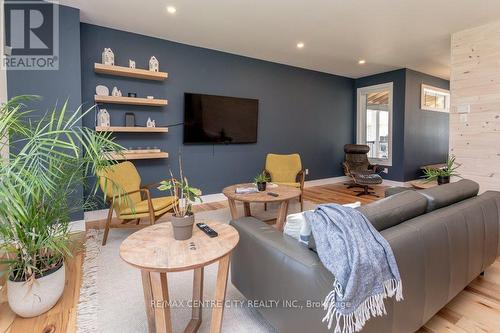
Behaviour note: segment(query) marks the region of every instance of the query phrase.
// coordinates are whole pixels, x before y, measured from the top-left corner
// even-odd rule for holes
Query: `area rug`
[[[102,231],[92,231],[88,233],[80,299],[77,317],[77,332],[81,333],[94,332],[106,333],[147,332],[147,324],[140,271],[123,262],[119,256],[119,247],[122,241],[136,230],[120,229],[111,229],[107,243],[103,248],[100,244],[102,237]],[[244,297],[231,283],[229,277],[226,299],[233,301],[234,306],[227,307],[224,312],[222,332],[273,333],[277,331],[261,316],[255,308],[245,306]],[[193,272],[168,273],[170,298],[180,305],[191,300]],[[179,306],[172,309],[173,332],[182,332],[190,318],[191,308]],[[204,290],[204,300],[213,299],[217,269],[217,263],[205,267]],[[219,222],[228,223],[230,219],[230,213],[228,208],[196,213],[197,220],[215,220]],[[278,207],[271,204],[265,212],[262,204],[251,205],[253,215],[263,220],[276,217]],[[208,332],[210,327],[211,309],[203,308],[203,319],[199,332]],[[299,212],[299,203],[290,202],[289,213]],[[311,202],[305,201],[304,209],[312,209],[316,206]],[[243,207],[238,205],[241,215],[243,215]]]

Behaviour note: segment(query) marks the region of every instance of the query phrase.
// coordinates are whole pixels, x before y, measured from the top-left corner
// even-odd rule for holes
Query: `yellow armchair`
[[[171,212],[178,203],[174,196],[168,196],[156,198],[151,198],[150,188],[160,184],[152,184],[141,187],[141,178],[135,166],[130,162],[126,161],[121,163],[110,166],[98,174],[100,187],[105,194],[106,200],[110,203],[102,245],[106,244],[107,239],[110,228],[139,227],[144,227],[139,224],[141,218],[149,218],[150,224],[154,224],[157,220],[167,212]],[[117,218],[121,220],[122,224],[114,225],[111,223],[113,211],[116,213]],[[135,220],[135,225],[129,223]]]
[[[300,199],[301,211],[303,210],[303,192],[305,177],[305,173],[302,168],[301,158],[299,154],[282,155],[278,154],[268,154],[266,158],[265,171],[273,183],[280,185],[285,185],[300,188],[302,193],[299,199]]]

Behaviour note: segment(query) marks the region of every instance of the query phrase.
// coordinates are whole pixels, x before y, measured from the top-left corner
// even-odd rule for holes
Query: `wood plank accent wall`
[[[500,190],[500,20],[489,24],[459,32],[452,35],[451,55],[451,78],[450,82],[451,94],[450,137],[450,153],[457,157],[457,163],[462,164],[458,171],[462,176],[478,182],[481,188],[481,192],[488,190]],[[470,104],[470,113],[459,114],[457,108],[466,107]]]

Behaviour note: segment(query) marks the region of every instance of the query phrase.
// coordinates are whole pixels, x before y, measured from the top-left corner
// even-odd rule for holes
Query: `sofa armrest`
[[[245,238],[243,243],[240,242],[239,251],[251,251],[249,254],[253,256],[254,250],[256,246],[263,247],[267,251],[277,253],[283,256],[283,259],[294,261],[298,264],[304,265],[306,267],[310,268],[321,263],[317,255],[305,246],[301,244],[295,239],[279,231],[275,228],[253,217],[244,217],[230,222],[237,229],[241,236]]]
[[[326,325],[321,322],[324,312],[321,306],[325,296],[331,291],[334,279],[332,275],[321,263],[317,255],[299,242],[261,221],[251,217],[245,217],[230,222],[239,232],[240,240],[232,255],[231,266],[231,282],[247,299],[262,301],[279,301],[276,306],[266,308],[258,307],[259,312],[280,332],[295,333],[309,332],[328,333]],[[295,302],[299,305],[306,305],[308,301],[320,305],[317,307],[291,308],[282,302]]]

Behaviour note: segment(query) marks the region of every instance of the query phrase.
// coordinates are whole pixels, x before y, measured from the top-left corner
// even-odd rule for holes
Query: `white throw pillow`
[[[309,223],[305,217],[305,211],[299,213],[289,214],[287,217],[283,233],[294,238],[300,242],[307,245],[311,236],[312,231]],[[358,200],[357,202],[343,205],[344,206],[354,208],[361,206],[361,204]]]

